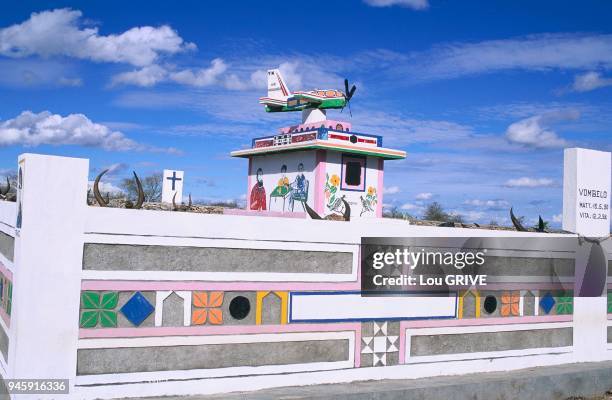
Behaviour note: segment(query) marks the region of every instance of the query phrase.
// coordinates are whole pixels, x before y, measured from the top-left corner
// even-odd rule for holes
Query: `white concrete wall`
[[[568,236],[525,232],[480,230],[415,226],[399,220],[364,218],[356,218],[348,222],[326,221],[272,217],[217,215],[88,207],[85,202],[88,166],[87,160],[28,155],[19,158],[24,162],[23,225],[18,233],[14,271],[14,294],[8,369],[3,375],[7,378],[67,378],[71,380],[71,399],[215,393],[280,386],[340,382],[368,379],[398,379],[504,370],[591,360],[593,349],[602,349],[600,342],[578,352],[573,349],[557,354],[541,354],[489,359],[477,359],[371,368],[352,368],[335,371],[286,374],[281,381],[274,375],[208,379],[206,386],[201,381],[136,383],[123,385],[73,386],[76,379],[76,350],[80,342],[78,325],[79,297],[82,279],[152,280],[206,280],[179,271],[165,277],[146,271],[135,271],[130,275],[120,275],[128,271],[82,271],[82,252],[84,242],[181,245],[212,245],[228,247],[244,246],[258,248],[281,246],[298,249],[341,249],[357,252],[362,236],[419,237],[442,236],[450,237],[495,236],[531,238],[535,237]],[[14,218],[16,206],[0,203],[0,223],[9,224]],[[584,321],[591,315],[600,322],[600,310],[576,310]],[[608,346],[596,357],[612,360],[612,349]],[[441,327],[441,331],[450,333],[453,329]],[[367,187],[372,182],[368,176]]]
[[[76,365],[76,349],[78,337],[78,323],[81,271],[87,188],[89,167],[88,160],[82,159],[23,154],[19,159],[19,167],[23,172],[23,187],[18,198],[22,203],[22,226],[17,231],[15,247],[13,294],[8,370],[8,377],[13,378],[61,379],[74,378]]]

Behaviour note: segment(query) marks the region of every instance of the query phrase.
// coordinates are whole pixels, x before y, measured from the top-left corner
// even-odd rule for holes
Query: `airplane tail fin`
[[[286,84],[283,78],[279,69],[273,69],[267,71],[268,79],[268,97],[274,99],[285,100],[292,95]]]

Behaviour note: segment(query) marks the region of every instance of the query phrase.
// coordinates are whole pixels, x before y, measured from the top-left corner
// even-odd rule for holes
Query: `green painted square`
[[[608,314],[612,314],[612,291],[609,291],[607,294],[607,312]]]
[[[565,292],[560,292],[556,293],[556,313],[559,315],[564,315],[573,314],[573,299],[572,292],[567,291]]]
[[[94,328],[98,326],[105,328],[110,328],[117,327],[117,314],[114,310],[118,304],[118,292],[109,292],[83,291],[81,294],[81,310],[79,325],[82,328]]]

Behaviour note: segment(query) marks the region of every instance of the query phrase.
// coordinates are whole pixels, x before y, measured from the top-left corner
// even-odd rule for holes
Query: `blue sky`
[[[351,119],[355,131],[382,135],[386,146],[407,150],[407,160],[386,163],[385,203],[417,216],[430,201],[439,201],[446,209],[463,215],[467,221],[508,223],[509,206],[533,223],[539,214],[557,226],[562,208],[562,149],[570,145],[612,151],[612,3],[599,1],[563,2],[456,2],[429,0],[376,0],[314,1],[302,2],[189,2],[156,4],[149,2],[4,2],[0,14],[0,171],[14,170],[18,153],[33,152],[90,158],[92,179],[103,168],[114,167],[106,182],[114,184],[133,169],[143,176],[168,167],[186,171],[186,188],[196,199],[226,200],[243,198],[246,187],[246,161],[229,157],[229,151],[249,145],[251,137],[275,133],[278,127],[299,121],[300,115],[266,114],[256,100],[265,93],[265,69],[280,66],[291,89],[340,88],[345,76],[359,86],[352,103],[353,116],[331,112],[330,118]]]

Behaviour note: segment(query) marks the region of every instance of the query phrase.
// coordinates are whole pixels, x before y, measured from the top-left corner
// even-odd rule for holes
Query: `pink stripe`
[[[300,212],[290,212],[268,211],[264,211],[266,210],[259,211],[247,209],[246,210],[240,209],[230,209],[226,208],[222,211],[224,215],[254,216],[272,217],[295,218],[302,218],[302,219],[306,217],[306,213]]]
[[[356,368],[361,366],[361,324],[357,322],[357,326],[355,329],[355,340],[354,361],[354,365]]]
[[[194,290],[264,290],[268,291],[303,290],[359,290],[360,286],[359,280],[351,282],[269,282],[239,282],[233,281],[229,282],[191,281],[135,281],[113,280],[83,280],[81,284],[81,290]]]
[[[131,337],[186,336],[218,335],[245,334],[280,333],[301,332],[326,332],[353,331],[357,332],[360,328],[360,323],[339,323],[337,324],[302,324],[280,325],[258,325],[242,326],[238,325],[216,326],[159,327],[141,328],[79,329],[79,338],[108,338]]]
[[[315,191],[314,204],[315,210],[318,214],[322,216],[324,212],[324,192],[323,188],[325,184],[326,162],[326,152],[323,150],[317,150],[316,155],[315,180]]]
[[[384,160],[379,158],[378,163],[378,181],[377,192],[378,200],[376,212],[376,217],[382,217],[383,207],[383,196],[384,188],[383,184],[384,178]]]
[[[443,319],[422,320],[400,321],[400,330],[411,328],[425,328],[448,327],[474,326],[504,325],[538,323],[561,322],[569,322],[573,320],[573,315],[553,315],[549,316],[534,316],[512,317],[484,318],[456,319]]]
[[[0,273],[2,274],[11,281],[13,280],[13,275],[11,271],[1,262],[0,263]]]
[[[400,323],[400,336],[399,341],[400,339],[399,348],[399,360],[398,362],[400,365],[405,363],[406,343],[406,337],[405,326],[404,328],[401,321]]]

